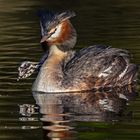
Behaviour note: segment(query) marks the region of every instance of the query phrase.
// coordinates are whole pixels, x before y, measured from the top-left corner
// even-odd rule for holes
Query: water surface
[[[128,96],[122,101],[117,101],[117,92],[110,93],[112,101],[110,103],[117,103],[111,114],[100,113],[99,107],[97,110],[98,115],[90,112],[95,106],[90,105],[88,106],[79,104],[79,107],[74,108],[76,100],[75,96],[71,97],[74,103],[70,103],[71,107],[69,107],[64,103],[57,106],[54,105],[51,111],[57,111],[53,114],[62,114],[57,116],[45,116],[45,118],[50,119],[46,123],[41,114],[43,114],[36,103],[40,100],[36,100],[35,95],[33,97],[31,90],[32,83],[36,75],[34,75],[27,79],[19,82],[16,81],[17,75],[17,68],[21,62],[26,60],[35,61],[39,60],[43,53],[39,44],[40,36],[40,29],[37,14],[37,10],[41,8],[47,8],[57,10],[61,10],[68,9],[73,10],[77,13],[77,17],[73,18],[72,22],[77,30],[78,34],[78,41],[76,47],[77,49],[95,44],[105,44],[115,47],[127,49],[132,53],[133,57],[132,62],[139,64],[140,62],[140,13],[140,0],[106,0],[104,1],[100,0],[96,1],[90,0],[78,0],[74,1],[54,0],[50,1],[46,0],[26,0],[22,1],[16,0],[0,0],[0,76],[0,139],[9,140],[24,139],[54,139],[55,136],[60,139],[64,139],[68,138],[71,139],[76,138],[80,140],[106,139],[113,140],[122,140],[126,139],[135,140],[140,139],[140,100],[138,96],[131,101],[127,102],[129,100]],[[58,125],[53,126],[52,120],[57,122],[62,121],[63,127]],[[117,115],[121,105],[125,113]],[[103,92],[101,95],[98,93],[97,99],[105,98]],[[76,116],[77,111],[79,111],[79,117]],[[92,116],[86,114],[88,110]],[[126,91],[122,93],[131,93]],[[52,134],[48,134],[51,132],[56,132]],[[81,112],[84,112],[81,117]],[[56,129],[59,130],[57,134]],[[112,102],[115,98],[115,102]],[[90,100],[93,102],[96,100]],[[49,109],[46,106],[45,109]],[[65,113],[63,109],[63,108],[65,108]],[[65,101],[64,99],[60,101]],[[53,112],[47,114],[51,114]]]

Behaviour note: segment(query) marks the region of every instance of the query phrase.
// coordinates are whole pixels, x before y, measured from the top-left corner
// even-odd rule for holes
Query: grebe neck
[[[64,52],[58,49],[57,46],[53,45],[54,46],[50,46],[52,47],[50,48],[48,57],[45,61],[42,66],[34,83],[33,87],[33,91],[37,91],[50,92],[58,91],[58,92],[62,90],[61,88],[62,84],[62,83],[64,76],[62,65],[63,65],[63,59],[64,61],[66,54],[67,56],[67,52]]]

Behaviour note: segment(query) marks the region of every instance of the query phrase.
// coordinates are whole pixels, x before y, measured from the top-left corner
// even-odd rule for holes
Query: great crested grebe
[[[48,92],[70,92],[75,91],[90,90],[94,88],[122,86],[126,85],[131,84],[136,81],[137,65],[129,63],[129,53],[125,50],[120,49],[102,45],[97,45],[84,48],[77,52],[72,50],[76,43],[77,37],[76,31],[72,25],[69,19],[75,16],[75,13],[68,11],[60,13],[57,13],[49,11],[44,12],[40,12],[40,18],[41,32],[42,36],[41,43],[44,42],[48,45],[48,50],[41,61],[38,65],[33,67],[35,68],[39,67],[39,72],[35,81],[32,88],[33,91]]]

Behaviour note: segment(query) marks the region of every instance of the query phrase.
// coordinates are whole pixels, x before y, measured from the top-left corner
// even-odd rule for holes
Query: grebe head
[[[40,42],[42,43],[45,42],[49,45],[47,46],[53,46],[53,45],[57,46],[60,50],[65,51],[69,50],[75,46],[77,37],[76,32],[69,20],[70,18],[75,16],[75,13],[70,11],[66,11],[61,13],[57,13],[50,11],[40,11],[39,15],[40,19],[41,32],[42,38]]]

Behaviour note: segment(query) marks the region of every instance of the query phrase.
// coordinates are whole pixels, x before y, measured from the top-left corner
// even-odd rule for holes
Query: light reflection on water
[[[126,87],[112,89],[105,91],[92,91],[68,93],[38,93],[40,92],[33,93],[34,98],[36,102],[36,105],[26,104],[21,105],[19,106],[20,110],[19,112],[23,117],[20,118],[20,121],[36,121],[38,120],[32,118],[31,116],[39,113],[40,115],[39,119],[42,124],[44,139],[48,139],[53,140],[54,138],[58,138],[59,140],[64,139],[70,138],[71,139],[75,138],[78,133],[79,130],[80,132],[80,128],[77,129],[76,122],[107,122],[111,124],[120,121],[120,120],[131,121],[133,115],[132,110],[127,111],[126,107],[130,101],[130,100],[134,100],[136,98],[137,94],[134,87],[130,86],[126,86]],[[40,127],[33,127],[33,126],[29,128],[32,129],[36,129]],[[86,130],[90,131],[90,128],[86,128]],[[28,126],[23,128],[28,129]]]
[[[75,93],[77,92],[71,93],[47,93],[49,94],[43,93],[37,93],[39,92],[33,93],[33,95],[37,105],[39,106],[39,112],[43,115],[41,119],[51,122],[56,121],[62,121],[63,119],[63,114],[67,116],[74,114],[72,118],[72,120],[77,121],[114,121],[116,116],[118,117],[124,113],[128,100],[129,101],[135,98],[137,94],[136,93],[133,87],[129,86],[130,87],[117,88],[105,91],[93,91],[81,92]],[[52,117],[46,116],[47,115],[51,115],[51,114],[55,116],[59,115],[58,120]],[[110,115],[110,118],[107,116]],[[118,120],[117,117],[116,120]],[[61,116],[62,113],[62,118]]]
[[[78,0],[74,1],[56,0],[51,1],[47,0],[26,0],[22,1],[16,0],[0,0],[0,78],[0,139],[9,140],[24,139],[36,140],[46,139],[52,139],[49,137],[64,137],[76,137],[72,135],[76,135],[78,140],[108,139],[115,140],[125,139],[130,140],[135,140],[140,139],[140,100],[138,96],[128,107],[128,100],[135,96],[135,92],[126,91],[121,94],[117,91],[113,92],[112,91],[100,94],[102,92],[86,93],[81,94],[79,93],[70,95],[66,94],[61,96],[54,94],[54,98],[52,95],[33,94],[36,100],[36,104],[32,96],[31,89],[32,84],[36,75],[33,76],[23,81],[17,82],[17,68],[21,62],[26,60],[35,61],[41,60],[40,59],[42,52],[39,42],[40,38],[40,29],[38,19],[36,15],[37,10],[42,7],[60,10],[64,9],[68,9],[76,11],[78,17],[71,19],[78,32],[78,42],[76,47],[79,48],[85,47],[90,45],[99,44],[111,45],[114,47],[124,48],[129,50],[133,55],[133,62],[139,64],[140,64],[140,23],[140,1],[136,0],[129,0],[125,1],[121,0],[114,1],[114,0],[97,1],[89,0]],[[56,102],[53,106],[47,104],[48,98],[50,102],[57,99],[60,103]],[[58,133],[53,131],[57,129],[66,130],[65,133]],[[53,122],[65,121],[66,122],[61,124],[53,124]],[[58,114],[52,116],[51,113]]]

